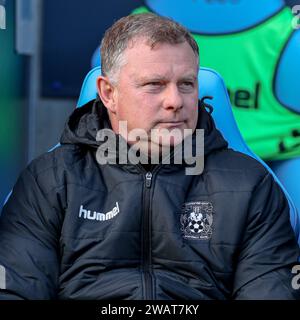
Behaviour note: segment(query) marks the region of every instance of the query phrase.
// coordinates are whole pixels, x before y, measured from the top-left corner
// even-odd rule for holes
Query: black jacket
[[[198,128],[205,128],[205,168],[201,175],[185,175],[186,164],[178,165],[166,164],[156,166],[150,175],[141,165],[98,165],[95,154],[99,145],[95,138],[97,131],[110,125],[101,102],[95,101],[75,110],[68,121],[61,139],[61,146],[33,161],[20,176],[0,217],[0,263],[5,269],[5,278],[2,272],[2,287],[0,299],[24,299],[177,299],[295,299],[300,292],[291,288],[291,268],[298,258],[299,250],[289,220],[288,204],[282,192],[271,176],[261,164],[249,157],[227,148],[227,144],[216,128],[209,113],[203,108],[199,111]]]

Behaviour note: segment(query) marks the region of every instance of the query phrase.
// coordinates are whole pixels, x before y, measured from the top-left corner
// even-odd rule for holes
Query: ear
[[[98,93],[102,101],[105,106],[110,112],[115,113],[115,91],[116,89],[107,77],[103,76],[99,76],[97,79],[97,87]]]

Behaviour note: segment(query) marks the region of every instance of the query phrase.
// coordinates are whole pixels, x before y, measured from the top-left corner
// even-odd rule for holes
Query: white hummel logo
[[[81,218],[92,220],[103,221],[109,220],[113,218],[120,212],[118,202],[116,202],[116,206],[110,211],[106,213],[104,213],[93,211],[93,214],[91,210],[87,210],[83,208],[83,205],[80,206],[79,215],[80,219]]]

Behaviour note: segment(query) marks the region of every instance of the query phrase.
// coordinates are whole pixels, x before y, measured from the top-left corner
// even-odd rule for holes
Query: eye
[[[162,86],[162,83],[155,81],[151,82],[146,83],[146,86],[154,87],[158,87]]]
[[[145,89],[151,93],[151,92],[156,93],[161,91],[164,87],[164,83],[160,81],[150,81],[148,82],[147,82],[143,85]]]
[[[182,90],[184,92],[190,92],[194,89],[195,85],[195,83],[191,81],[184,81],[180,83],[179,86],[180,90]]]
[[[184,83],[183,81],[181,85],[184,86],[189,87],[193,87],[194,85],[194,83],[190,81],[185,81]]]

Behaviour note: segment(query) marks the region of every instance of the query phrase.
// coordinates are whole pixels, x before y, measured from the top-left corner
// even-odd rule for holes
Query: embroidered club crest
[[[206,201],[200,201],[198,202],[191,202],[183,204],[182,209],[182,213],[180,218],[181,226],[181,230],[185,239],[208,240],[212,237],[213,213],[213,207],[211,203]]]

